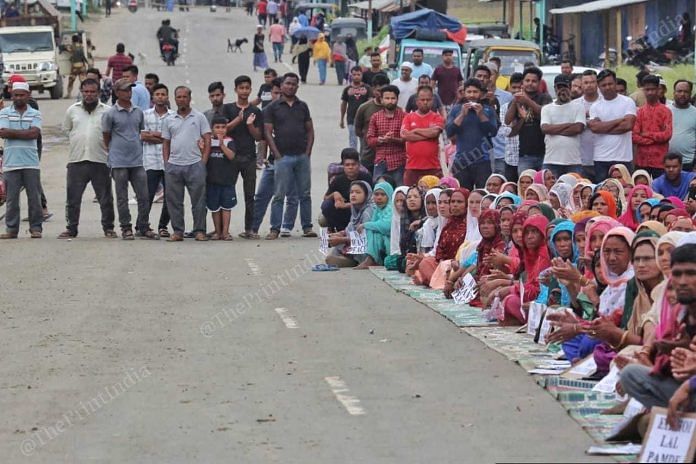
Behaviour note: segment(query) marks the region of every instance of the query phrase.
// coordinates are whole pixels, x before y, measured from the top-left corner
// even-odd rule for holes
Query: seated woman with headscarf
[[[408,191],[408,186],[399,186],[394,191],[391,201],[392,211],[390,231],[390,243],[388,255],[384,260],[384,264],[387,270],[399,270],[399,263],[402,258],[400,251],[401,223],[401,218],[406,212],[406,195]]]
[[[520,268],[523,243],[523,230],[524,224],[527,218],[527,214],[522,211],[518,211],[513,214],[510,223],[510,241],[503,253],[495,250],[490,253],[489,258],[490,264],[494,269],[491,273],[490,277],[480,286],[479,294],[485,296],[492,295],[497,291],[499,296],[503,298],[509,294],[514,283],[514,277],[518,272]],[[503,228],[501,219],[501,234]]]
[[[368,183],[364,181],[353,181],[350,186],[350,192],[349,196],[351,207],[351,214],[349,222],[345,230],[335,233],[329,234],[329,246],[333,247],[332,252],[326,258],[326,263],[340,267],[353,267],[357,265],[365,259],[366,255],[355,255],[350,253],[350,243],[349,232],[357,232],[359,227],[371,220],[373,211],[372,196],[372,189]]]
[[[642,203],[652,197],[653,193],[649,186],[641,185],[637,185],[630,190],[628,194],[628,199],[626,211],[618,218],[619,222],[626,227],[627,227],[634,231],[637,229],[641,221],[639,208]]]
[[[538,172],[532,169],[527,169],[520,174],[518,178],[518,190],[517,195],[524,200],[526,199],[526,191],[528,187],[534,183],[534,179],[537,173]]]
[[[573,212],[571,200],[572,188],[569,184],[563,183],[557,183],[549,190],[549,198],[551,206],[557,213],[560,217],[568,217]]]
[[[550,169],[543,169],[537,172],[534,176],[534,184],[542,185],[548,190],[546,191],[550,190],[552,186],[556,183],[556,177]]]
[[[590,201],[591,209],[598,212],[601,216],[607,216],[616,219],[618,216],[616,202],[614,197],[609,191],[598,191],[591,197]]]
[[[405,272],[407,264],[407,257],[418,253],[419,241],[421,234],[421,229],[425,221],[425,212],[423,198],[419,189],[415,185],[407,190],[405,212],[401,215],[400,222],[399,255],[400,255],[398,272]]]
[[[366,269],[370,266],[381,265],[389,252],[390,246],[390,234],[392,218],[392,212],[391,199],[393,191],[391,185],[385,182],[376,184],[372,194],[374,204],[370,221],[365,222],[357,227],[357,231],[361,232],[364,230],[366,234],[367,256],[355,269]]]

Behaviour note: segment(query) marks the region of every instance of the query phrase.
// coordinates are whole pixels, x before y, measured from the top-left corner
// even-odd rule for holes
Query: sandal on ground
[[[104,236],[107,238],[117,238],[117,235],[115,231],[111,229],[109,230],[105,230],[104,232]]]
[[[338,271],[339,269],[337,266],[328,264],[317,264],[313,266],[312,267],[312,271],[318,272],[333,271]]]
[[[122,231],[122,239],[125,240],[134,240],[135,238],[132,230],[128,229]]]
[[[176,233],[174,233],[166,240],[169,242],[180,242],[184,240],[183,236]]]
[[[17,233],[2,233],[4,234],[0,234],[0,239],[17,239],[18,235]]]
[[[195,235],[195,240],[198,241],[208,241],[209,239],[207,235],[205,233],[201,232],[197,232]]]
[[[230,234],[224,236],[220,239],[223,241],[233,241],[234,239],[232,235]]]
[[[159,235],[157,234],[152,230],[148,230],[140,234],[140,238],[142,239],[159,240]]]
[[[60,239],[69,239],[74,238],[78,235],[68,230],[66,230],[59,234],[57,238]]]
[[[166,228],[162,228],[157,232],[159,232],[159,236],[163,238],[169,238],[170,236],[170,234]]]
[[[219,235],[217,233],[213,233],[209,235],[207,235],[207,236],[209,240],[213,241],[217,241],[221,239]]]
[[[265,240],[274,240],[278,239],[279,235],[279,232],[277,231],[271,231],[265,236]]]
[[[35,231],[30,231],[30,237],[33,239],[38,239],[42,238],[42,232],[37,230],[33,230]]]

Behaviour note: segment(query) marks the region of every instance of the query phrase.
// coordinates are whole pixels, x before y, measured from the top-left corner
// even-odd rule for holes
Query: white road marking
[[[293,316],[289,315],[286,308],[275,308],[275,310],[280,317],[283,322],[288,329],[297,329],[298,325],[296,320]]]
[[[254,259],[250,258],[245,258],[245,260],[247,264],[250,269],[253,276],[261,276],[262,272],[260,266],[256,263]]]
[[[360,404],[360,400],[357,398],[348,394],[350,392],[345,383],[339,376],[324,377],[330,387],[336,398],[345,408],[350,415],[365,415],[366,413]]]

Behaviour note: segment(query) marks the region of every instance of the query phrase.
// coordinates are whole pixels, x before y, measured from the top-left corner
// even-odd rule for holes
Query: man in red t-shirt
[[[432,111],[433,91],[430,86],[420,86],[416,97],[417,111],[406,114],[402,123],[401,136],[406,142],[407,161],[404,176],[404,185],[410,186],[416,184],[422,176],[428,175],[443,176],[439,156],[439,137],[443,130],[445,122],[441,115]]]

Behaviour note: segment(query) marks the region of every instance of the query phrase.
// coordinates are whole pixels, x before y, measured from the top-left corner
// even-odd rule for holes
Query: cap
[[[413,70],[413,64],[411,62],[405,61],[401,64],[400,68],[404,68],[405,67],[411,69],[409,70]]]
[[[264,27],[264,26],[260,24],[255,27],[258,29],[263,29]]]
[[[554,79],[554,86],[561,86],[570,87],[571,81],[570,77],[563,74],[558,74]]]
[[[30,88],[28,83],[24,81],[25,82],[14,82],[12,85],[12,91],[21,90],[29,92],[30,92]]]
[[[491,72],[492,73],[498,73],[498,67],[496,63],[492,62],[488,62],[484,64]]]
[[[116,81],[113,87],[116,90],[126,90],[135,86],[129,79],[125,78],[120,78],[120,79]]]
[[[18,74],[12,74],[8,79],[8,84],[13,84],[16,82],[26,82],[26,80],[22,75]]]

